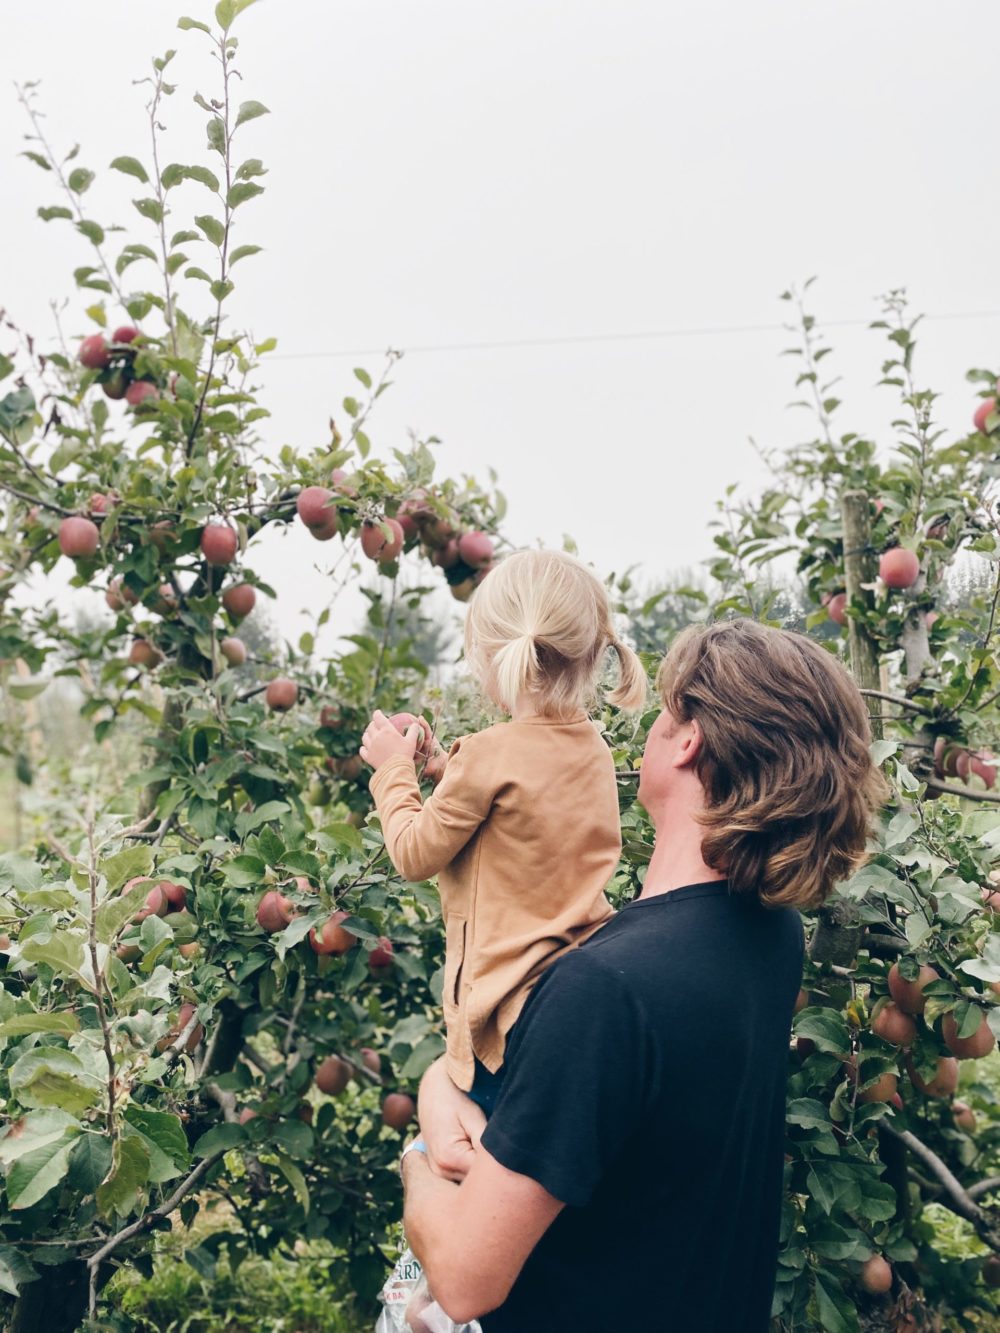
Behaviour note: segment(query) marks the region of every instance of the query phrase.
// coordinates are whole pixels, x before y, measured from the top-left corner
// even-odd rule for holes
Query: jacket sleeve
[[[498,789],[494,767],[479,745],[468,743],[476,737],[454,742],[443,778],[426,803],[422,801],[413,763],[402,757],[394,757],[379,768],[369,782],[379,815],[387,849],[398,874],[414,883],[434,876],[455,858],[487,817]]]

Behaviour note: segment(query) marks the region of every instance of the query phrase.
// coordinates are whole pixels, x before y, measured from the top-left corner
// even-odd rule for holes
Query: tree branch
[[[982,1240],[994,1250],[1000,1249],[1000,1234],[992,1221],[961,1184],[944,1161],[910,1131],[899,1131],[884,1121],[882,1125],[888,1134],[902,1142],[923,1164],[941,1185],[940,1202],[972,1225]]]
[[[936,779],[931,778],[926,781],[926,786],[930,789],[945,794],[958,796],[967,799],[989,803],[1000,804],[1000,793],[976,790],[964,787],[940,782]]]

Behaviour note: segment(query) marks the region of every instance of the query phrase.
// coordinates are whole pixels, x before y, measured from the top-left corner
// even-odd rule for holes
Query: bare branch
[[[940,1202],[972,1225],[982,1240],[994,1250],[1000,1249],[1000,1233],[990,1218],[961,1184],[947,1165],[935,1152],[909,1131],[899,1131],[884,1121],[883,1127],[888,1134],[902,1142],[923,1164],[940,1183],[941,1189]]]
[[[1000,793],[982,791],[951,784],[944,783],[932,778],[927,780],[926,785],[929,789],[945,794],[958,796],[966,799],[990,803],[1000,804]]]
[[[1000,1190],[1000,1176],[993,1176],[977,1182],[967,1188],[967,1194],[971,1199],[976,1200],[987,1194]]]
[[[870,688],[861,688],[859,692],[864,696],[883,700],[904,709],[919,713],[928,711],[921,706],[906,698]]]

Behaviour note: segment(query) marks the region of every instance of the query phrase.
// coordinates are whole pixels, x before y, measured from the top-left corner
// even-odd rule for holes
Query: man
[[[884,796],[884,781],[870,760],[868,716],[860,694],[838,661],[809,639],[744,620],[686,630],[667,655],[657,681],[664,707],[648,736],[638,793],[657,834],[641,895],[582,947],[555,963],[536,986],[509,1041],[500,1095],[490,1121],[433,1066],[420,1089],[420,1123],[427,1150],[404,1153],[405,1228],[439,1304],[457,1323],[481,1317],[484,1333],[603,1333],[654,1328],[679,1333],[764,1333],[768,1326],[778,1249],[788,1036],[803,960],[799,908],[816,907],[863,859],[869,820]]]

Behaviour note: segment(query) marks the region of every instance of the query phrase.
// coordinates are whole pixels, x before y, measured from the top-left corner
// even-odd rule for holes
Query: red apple
[[[161,1051],[168,1049],[178,1038],[195,1014],[195,1005],[185,1000],[180,1006],[176,1023],[157,1044],[157,1049]],[[190,1032],[182,1048],[189,1053],[193,1052],[204,1038],[204,1029],[200,1023],[196,1023]]]
[[[270,890],[264,894],[259,903],[256,912],[257,923],[267,932],[272,933],[282,930],[289,924],[294,915],[294,905],[278,891]]]
[[[124,583],[121,576],[116,576],[111,581],[105,595],[106,604],[115,612],[123,610],[126,605],[134,605],[138,604],[138,598],[128,585]]]
[[[129,660],[131,664],[151,669],[156,667],[163,659],[163,655],[158,648],[147,639],[139,638],[133,641],[129,655]]]
[[[377,946],[369,952],[368,959],[369,970],[374,974],[382,975],[390,971],[393,966],[393,955],[394,951],[392,943],[387,937],[380,937]]]
[[[397,558],[404,544],[404,532],[398,520],[393,518],[385,518],[381,523],[367,520],[362,524],[361,537],[362,550],[367,557],[382,564],[389,564]]]
[[[145,403],[158,400],[160,396],[159,388],[153,383],[147,380],[135,380],[129,385],[125,395],[126,401],[134,407],[138,407]]]
[[[117,492],[112,491],[108,493],[95,493],[90,496],[88,503],[88,512],[102,515],[108,512],[114,505],[120,501],[120,497]]]
[[[329,705],[322,708],[319,715],[319,726],[332,729],[339,727],[341,720],[341,716],[339,706],[335,705]]]
[[[292,708],[297,700],[298,688],[294,681],[280,677],[269,682],[265,695],[266,704],[274,711],[286,711]]]
[[[187,890],[185,886],[165,879],[159,883],[158,887],[164,892],[169,906],[172,911],[180,911],[185,907]]]
[[[974,413],[973,419],[976,430],[984,434],[990,433],[987,427],[987,418],[996,412],[996,400],[992,397],[988,397],[980,401]]]
[[[133,923],[140,923],[148,916],[153,915],[161,917],[165,916],[169,908],[169,904],[166,894],[161,885],[157,884],[150,889],[146,897],[144,906],[138,912],[133,919]]]
[[[167,616],[176,611],[178,605],[176,591],[171,583],[163,583],[159,585],[157,597],[152,609],[161,616]]]
[[[247,1106],[241,1109],[239,1116],[239,1124],[243,1125],[256,1118],[257,1118],[257,1112]]]
[[[897,964],[893,964],[889,971],[888,978],[889,991],[898,1008],[903,1014],[914,1015],[924,1013],[926,998],[923,993],[924,988],[932,982],[940,979],[939,974],[934,968],[926,964],[921,966],[917,978],[909,982],[903,977]]]
[[[985,1285],[993,1289],[1000,1288],[1000,1255],[994,1253],[987,1256],[982,1265],[981,1272]]]
[[[863,1289],[870,1294],[880,1294],[891,1290],[893,1279],[892,1267],[881,1255],[875,1254],[863,1264],[859,1281]]]
[[[228,587],[222,595],[222,603],[225,609],[233,619],[240,620],[246,617],[253,609],[256,599],[255,589],[250,585],[242,583]]]
[[[905,1048],[911,1046],[916,1037],[916,1025],[911,1017],[907,1014],[894,1002],[890,1000],[880,1003],[872,1020],[871,1029],[879,1037],[893,1045]]]
[[[235,637],[226,637],[221,640],[219,647],[222,655],[230,666],[242,666],[247,661],[247,649],[243,641]]]
[[[338,467],[332,470],[330,481],[333,488],[340,495],[347,498],[356,498],[358,494],[357,488],[348,482],[348,473],[342,468]]]
[[[98,527],[89,519],[77,516],[63,518],[60,523],[58,533],[59,546],[63,554],[71,558],[92,557],[99,547],[100,535]]]
[[[230,564],[237,552],[239,544],[238,534],[233,528],[221,523],[210,523],[201,531],[200,548],[207,562],[214,566],[224,566]]]
[[[133,342],[141,336],[139,329],[131,325],[123,325],[114,330],[111,336],[112,342],[118,344],[129,344]]]
[[[956,1059],[949,1057],[938,1057],[936,1072],[927,1083],[921,1078],[908,1056],[907,1061],[907,1072],[915,1088],[926,1095],[934,1097],[949,1098],[955,1093],[958,1081],[958,1065]]]
[[[997,764],[996,757],[988,751],[980,751],[971,755],[970,762],[971,773],[982,780],[987,789],[992,789],[996,783],[997,771]]]
[[[486,533],[479,531],[471,531],[463,534],[458,540],[458,552],[464,563],[475,569],[483,568],[491,563],[494,551],[493,542]]]
[[[895,547],[883,553],[880,558],[879,567],[879,576],[887,587],[894,589],[905,589],[911,587],[917,580],[920,574],[920,561],[915,552],[902,547]]]
[[[176,545],[177,540],[172,520],[166,519],[153,524],[149,534],[151,543],[162,553],[166,552]]]
[[[897,1075],[890,1071],[883,1074],[873,1083],[858,1093],[858,1101],[865,1103],[891,1103],[894,1097],[898,1096],[897,1087],[898,1082]]]
[[[956,1127],[970,1134],[974,1134],[976,1127],[976,1117],[971,1107],[963,1101],[957,1100],[952,1103],[952,1113]]]
[[[944,1016],[942,1023],[942,1035],[948,1048],[957,1059],[978,1059],[990,1053],[996,1045],[996,1041],[985,1014],[981,1014],[980,1025],[971,1036],[963,1038],[958,1037],[958,1027],[953,1015],[949,1013]]]
[[[846,612],[847,600],[847,592],[840,592],[830,597],[826,607],[829,618],[835,623],[842,626],[846,624],[847,620]]]
[[[80,345],[78,353],[78,360],[86,369],[103,369],[109,364],[110,356],[108,347],[102,334],[93,334],[83,339]]]
[[[937,611],[932,610],[925,613],[925,624],[928,631],[932,630],[935,623],[941,618]]]
[[[315,1074],[315,1083],[320,1092],[330,1096],[336,1096],[343,1092],[352,1077],[352,1070],[350,1065],[336,1056],[328,1056],[318,1067]]]
[[[337,511],[331,504],[334,498],[333,492],[325,487],[315,486],[308,486],[299,491],[296,501],[297,513],[307,528],[324,530],[332,526],[334,533],[337,527]]]
[[[445,570],[454,567],[460,559],[458,542],[454,539],[450,539],[446,544],[433,550],[430,557],[431,563],[435,566]]]
[[[318,928],[311,929],[309,933],[309,942],[314,952],[321,955],[339,955],[347,952],[357,941],[354,935],[339,924],[350,915],[343,911],[336,911]]]
[[[385,1124],[397,1130],[403,1130],[415,1116],[416,1107],[412,1098],[405,1094],[391,1093],[382,1102],[382,1119]]]
[[[366,1047],[361,1049],[360,1053],[362,1062],[367,1069],[374,1074],[378,1075],[381,1071],[381,1058],[379,1054],[371,1048]]]

